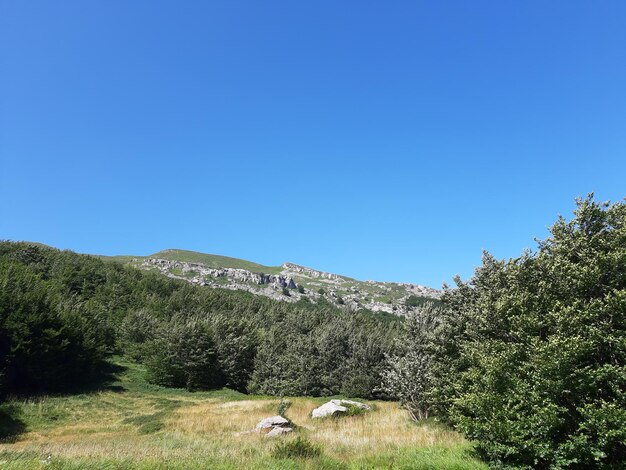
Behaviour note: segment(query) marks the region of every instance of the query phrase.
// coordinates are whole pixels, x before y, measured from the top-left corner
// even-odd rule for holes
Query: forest
[[[599,203],[591,196],[578,200],[572,220],[559,217],[535,251],[526,251],[516,258],[502,261],[485,252],[481,265],[469,280],[455,279],[455,287],[445,286],[441,303],[421,306],[407,319],[304,302],[289,304],[241,292],[200,287],[110,261],[30,243],[5,241],[0,243],[0,399],[60,393],[75,394],[96,389],[111,377],[112,356],[144,366],[147,381],[160,386],[199,391],[227,388],[243,393],[278,396],[341,396],[398,401],[414,421],[434,420],[461,432],[474,446],[476,455],[493,466],[523,468],[622,468],[626,460],[626,203]]]

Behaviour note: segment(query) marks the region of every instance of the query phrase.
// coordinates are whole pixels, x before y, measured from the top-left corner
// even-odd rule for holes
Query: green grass
[[[471,456],[472,446],[456,433],[431,421],[414,424],[394,402],[367,402],[374,407],[371,412],[334,420],[315,420],[310,417],[311,410],[330,398],[288,397],[289,407],[284,406],[286,417],[296,424],[296,431],[289,436],[273,439],[247,433],[262,418],[276,414],[281,400],[275,397],[251,396],[227,389],[199,392],[165,388],[147,383],[143,366],[118,360],[121,371],[108,389],[92,393],[64,396],[50,396],[10,400],[0,405],[0,469],[153,469],[213,468],[218,469],[353,469],[389,468],[412,469],[485,469],[485,465]]]
[[[266,266],[245,260],[218,255],[208,254],[185,250],[175,249],[168,249],[156,253],[149,256],[149,257],[165,259],[175,261],[197,263],[201,263],[212,268],[234,268],[245,269],[253,272],[271,274],[277,274],[283,269],[279,266]]]

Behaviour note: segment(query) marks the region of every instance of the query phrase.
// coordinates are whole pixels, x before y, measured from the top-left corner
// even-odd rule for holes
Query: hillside
[[[337,274],[324,272],[292,263],[284,263],[280,266],[266,266],[249,261],[230,257],[177,249],[167,249],[148,256],[126,256],[108,257],[145,270],[157,271],[169,277],[182,279],[197,285],[247,291],[256,294],[287,302],[308,301],[315,303],[322,301],[328,302],[336,306],[347,306],[352,308],[404,315],[422,303],[440,298],[440,292],[431,288],[414,284],[371,281],[361,281]]]

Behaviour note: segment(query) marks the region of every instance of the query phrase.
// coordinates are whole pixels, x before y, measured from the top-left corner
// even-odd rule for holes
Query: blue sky
[[[108,254],[144,254],[175,247],[239,257],[270,265],[290,261],[363,279],[415,282],[438,287],[457,273],[468,278],[486,248],[500,258],[514,257],[542,237],[559,214],[570,216],[575,197],[594,191],[599,199],[622,200],[626,192],[626,2],[621,1],[305,2],[282,1],[0,1],[0,238],[37,241],[81,252]]]

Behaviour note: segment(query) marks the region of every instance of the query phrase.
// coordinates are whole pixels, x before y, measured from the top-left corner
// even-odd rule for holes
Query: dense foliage
[[[89,384],[106,368],[106,357],[114,352],[146,364],[151,382],[167,386],[204,389],[226,386],[242,391],[252,390],[270,394],[312,395],[344,393],[364,397],[372,397],[397,323],[384,316],[338,310],[327,304],[317,305],[305,302],[289,304],[246,293],[197,286],[94,257],[27,243],[0,242],[0,388],[3,394],[58,391],[74,388],[81,382]]]
[[[623,202],[611,205],[598,203],[591,198],[579,201],[573,220],[559,219],[551,229],[551,236],[539,244],[538,253],[525,253],[518,259],[499,261],[486,253],[482,265],[468,283],[457,281],[458,287],[447,291],[444,297],[445,312],[427,348],[431,360],[429,398],[438,415],[451,422],[469,438],[478,442],[478,450],[493,462],[530,468],[582,468],[620,466],[626,461],[626,206]]]

